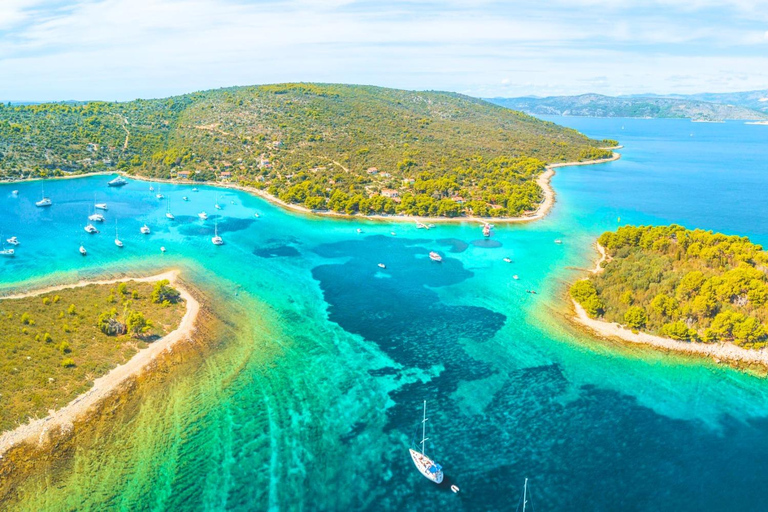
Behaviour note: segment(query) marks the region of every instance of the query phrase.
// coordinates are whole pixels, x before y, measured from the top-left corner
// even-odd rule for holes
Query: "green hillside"
[[[609,259],[602,272],[574,284],[570,293],[591,316],[626,325],[631,328],[682,340],[710,342],[725,341],[749,347],[763,347],[768,337],[766,326],[768,319],[768,253],[745,237],[731,236],[672,225],[659,227],[645,226],[627,226],[602,234],[598,241],[606,249]]]
[[[204,91],[170,98],[119,103],[49,104],[0,107],[0,172],[4,178],[114,170],[151,177],[170,178],[189,172],[190,178],[201,181],[219,179],[222,171],[231,173],[231,180],[262,188],[288,202],[351,213],[398,212],[425,215],[517,215],[536,208],[542,194],[534,179],[547,163],[608,157],[611,152],[597,149],[614,141],[592,141],[578,132],[482,101],[453,93],[405,91],[366,86],[311,84],[285,84]]]

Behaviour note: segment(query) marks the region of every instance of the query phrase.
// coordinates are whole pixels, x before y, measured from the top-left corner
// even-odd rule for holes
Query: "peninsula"
[[[0,345],[4,355],[0,385],[0,432],[0,456],[16,444],[29,440],[42,441],[46,433],[69,425],[79,416],[114,391],[117,386],[146,367],[155,357],[192,332],[199,305],[191,294],[177,283],[178,272],[173,271],[146,278],[130,278],[105,281],[81,282],[74,285],[53,287],[0,299]]]
[[[501,218],[533,216],[546,197],[537,181],[550,164],[611,160],[616,140],[592,140],[576,131],[480,100],[454,93],[406,91],[367,86],[298,83],[221,89],[162,99],[116,103],[98,102],[0,106],[0,178],[11,180],[104,172],[119,172],[147,179],[224,183],[248,187],[285,204],[313,211],[346,214]]]
[[[665,226],[626,226],[600,236],[597,243],[602,256],[596,268],[587,279],[578,281],[571,286],[570,293],[576,307],[577,321],[602,335],[650,345],[668,350],[708,356],[737,365],[759,365],[768,369],[768,330],[765,325],[768,318],[768,253],[745,237],[731,236],[700,230],[689,230],[677,225]]]

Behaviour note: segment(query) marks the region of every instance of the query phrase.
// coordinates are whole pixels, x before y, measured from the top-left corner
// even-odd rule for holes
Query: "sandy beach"
[[[618,338],[622,341],[650,346],[655,348],[685,354],[707,357],[718,363],[727,363],[735,366],[748,365],[760,365],[768,370],[768,350],[763,349],[757,350],[743,348],[733,344],[720,342],[716,343],[688,342],[671,339],[642,332],[634,332],[616,323],[610,323],[602,320],[590,318],[582,306],[571,298],[576,313],[573,318],[576,322],[598,336],[606,338]],[[604,248],[599,244],[595,244],[600,255],[595,267],[591,272],[595,274],[601,272],[605,269],[600,264],[608,258]]]
[[[142,372],[157,356],[166,351],[170,351],[177,342],[189,338],[195,327],[195,323],[200,305],[189,292],[178,284],[178,271],[174,270],[150,277],[138,278],[127,278],[99,281],[83,281],[70,285],[53,286],[20,294],[2,297],[2,299],[15,299],[42,294],[63,289],[86,286],[93,284],[111,284],[128,281],[151,282],[167,279],[177,288],[181,296],[186,302],[186,311],[179,325],[175,330],[141,350],[126,363],[114,368],[107,374],[94,380],[92,388],[79,396],[65,406],[46,417],[32,421],[0,435],[0,458],[12,447],[23,442],[36,442],[41,445],[46,441],[48,433],[59,429],[69,429],[76,419],[109,395],[129,378]]]

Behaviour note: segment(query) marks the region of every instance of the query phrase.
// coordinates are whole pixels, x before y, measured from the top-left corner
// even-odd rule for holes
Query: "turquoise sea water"
[[[768,385],[764,380],[701,361],[595,341],[571,328],[564,313],[566,284],[595,259],[591,244],[598,234],[621,223],[676,223],[751,236],[760,243],[768,242],[768,205],[762,196],[768,185],[768,127],[666,120],[555,118],[594,137],[621,140],[623,159],[609,164],[561,169],[553,180],[558,202],[547,219],[527,225],[497,226],[489,243],[474,223],[417,230],[414,225],[309,218],[287,213],[243,192],[219,191],[221,248],[211,245],[216,188],[162,185],[177,221],[165,220],[165,203],[156,199],[146,183],[133,181],[122,189],[107,189],[105,176],[45,183],[53,207],[38,210],[39,182],[0,186],[0,232],[20,239],[16,258],[0,260],[0,289],[127,271],[149,272],[176,266],[210,295],[209,304],[227,324],[204,364],[187,365],[161,386],[133,399],[119,420],[100,427],[57,471],[45,469],[22,484],[20,510],[227,510],[514,510],[527,476],[536,510],[765,510],[762,481],[768,469]],[[423,399],[428,400],[429,452],[445,467],[446,485],[436,486],[418,474],[406,450],[418,436]],[[82,231],[92,202],[108,202],[107,221],[97,236]],[[116,218],[125,249],[112,244]],[[442,265],[428,261],[430,249],[444,254]],[[145,222],[154,230],[149,237],[138,232]],[[84,259],[76,250],[83,242],[90,253]],[[196,218],[202,209],[212,217],[204,223]],[[452,482],[462,487],[458,495],[447,489]]]

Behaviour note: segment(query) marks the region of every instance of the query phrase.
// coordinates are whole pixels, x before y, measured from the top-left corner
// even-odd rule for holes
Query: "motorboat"
[[[111,187],[121,187],[125,185],[128,183],[123,177],[119,176],[114,179],[108,182],[108,186]]]
[[[151,232],[149,227],[145,224],[140,229],[141,234],[147,235]]]
[[[108,210],[108,207],[106,203],[98,203],[94,205],[94,208],[104,210]]]
[[[432,261],[437,262],[442,262],[442,257],[439,253],[432,251],[429,253],[429,257]]]

